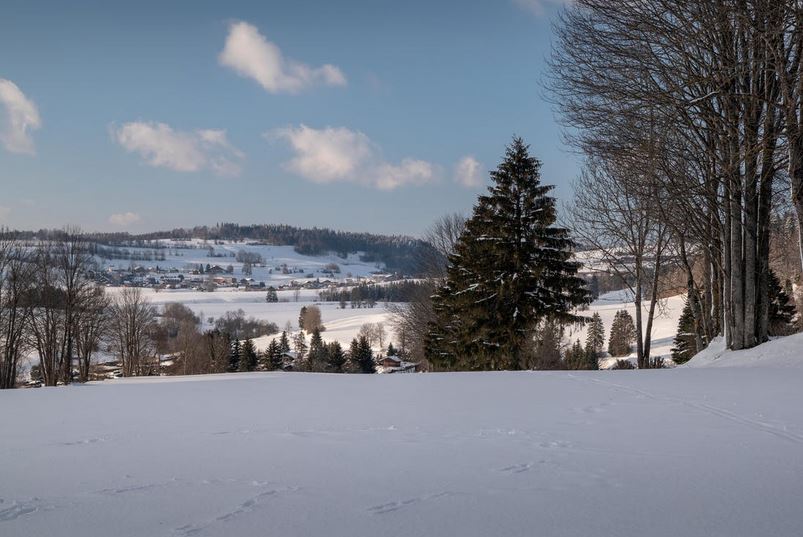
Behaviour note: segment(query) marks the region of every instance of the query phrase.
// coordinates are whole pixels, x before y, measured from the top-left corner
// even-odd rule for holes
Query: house
[[[404,361],[401,357],[390,355],[382,358],[378,363],[377,372],[385,374],[398,373],[412,373],[420,371],[418,363]]]
[[[400,367],[403,362],[401,358],[397,356],[386,356],[380,360],[379,365],[390,368],[395,367]]]
[[[218,265],[213,265],[206,270],[206,274],[212,275],[216,275],[227,274],[226,269]]]
[[[290,350],[281,354],[282,362],[282,369],[288,371],[292,371],[293,369],[294,363],[297,358],[297,351]]]

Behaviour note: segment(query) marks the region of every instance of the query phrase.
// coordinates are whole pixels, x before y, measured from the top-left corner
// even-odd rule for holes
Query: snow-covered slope
[[[803,368],[803,333],[775,339],[751,349],[736,351],[726,351],[724,339],[720,337],[713,340],[710,346],[692,358],[684,367],[792,367]]]
[[[62,388],[0,392],[0,534],[4,536],[258,536],[534,536],[800,536],[803,522],[800,500],[803,495],[803,367],[761,367],[757,366],[631,371],[387,375],[243,374],[116,381]],[[766,345],[739,356],[758,365],[774,351],[803,355],[803,339],[796,337]],[[722,357],[722,364],[743,359]]]

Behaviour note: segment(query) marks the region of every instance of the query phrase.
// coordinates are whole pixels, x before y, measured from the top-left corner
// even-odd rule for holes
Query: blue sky
[[[467,2],[387,1],[376,0],[267,2],[47,2],[3,0],[0,33],[0,225],[29,229],[78,225],[88,230],[143,231],[226,221],[321,226],[347,230],[418,234],[442,213],[469,212],[513,134],[522,135],[543,162],[544,182],[555,184],[557,197],[567,200],[579,163],[563,144],[551,106],[543,100],[542,79],[551,40],[551,23],[562,4],[560,0],[504,0]]]

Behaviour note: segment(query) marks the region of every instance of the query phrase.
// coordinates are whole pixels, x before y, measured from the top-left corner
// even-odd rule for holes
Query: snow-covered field
[[[183,303],[201,317],[207,327],[208,317],[219,318],[227,312],[242,309],[246,316],[275,323],[282,331],[288,321],[296,331],[301,307],[316,304],[321,310],[321,315],[326,329],[322,335],[325,342],[337,341],[346,347],[357,336],[361,326],[366,323],[382,322],[392,341],[396,342],[392,329],[389,312],[384,303],[379,303],[373,308],[340,308],[337,302],[317,302],[318,290],[302,290],[299,302],[294,302],[293,291],[279,291],[279,298],[288,302],[266,303],[264,292],[232,290],[219,290],[211,293],[199,291],[167,290],[156,292],[152,289],[141,289],[147,300],[158,306],[171,302]],[[268,346],[271,336],[255,339],[256,346],[262,350]],[[120,292],[122,288],[109,288],[109,293],[113,295]]]
[[[218,265],[224,268],[230,264],[233,269],[232,276],[242,277],[243,263],[236,259],[237,252],[244,252],[261,256],[265,264],[253,265],[251,277],[256,280],[265,282],[270,285],[278,286],[293,281],[303,282],[313,280],[318,277],[325,277],[332,280],[341,280],[349,278],[365,278],[385,269],[382,263],[365,262],[360,259],[361,253],[353,253],[344,258],[331,253],[314,256],[299,254],[290,245],[265,245],[230,241],[208,242],[198,239],[178,242],[167,240],[156,241],[164,248],[157,249],[132,247],[124,249],[138,256],[157,253],[164,254],[165,260],[129,260],[125,259],[107,260],[100,260],[103,266],[121,269],[126,269],[133,265],[140,265],[147,268],[182,271],[200,265]],[[330,264],[339,266],[340,272],[335,274],[322,276],[321,272]],[[276,269],[283,266],[291,272],[286,274]],[[314,275],[310,278],[305,277],[310,274]]]
[[[729,536],[799,536],[803,527],[803,389],[803,334],[768,343],[752,351],[693,361],[691,365],[724,367],[681,367],[674,370],[406,375],[241,374],[201,377],[165,377],[0,393],[0,534],[5,537],[68,536],[367,536]],[[747,362],[755,367],[726,367]]]

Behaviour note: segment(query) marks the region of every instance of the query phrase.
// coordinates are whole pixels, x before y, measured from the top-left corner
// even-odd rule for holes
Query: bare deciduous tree
[[[123,376],[135,376],[149,374],[155,370],[153,333],[156,325],[156,310],[147,300],[139,288],[125,288],[112,302],[110,310],[109,331],[112,346],[120,360]]]
[[[26,349],[25,333],[30,319],[30,295],[32,284],[32,267],[27,250],[12,240],[3,238],[3,233],[0,229],[0,389],[14,388],[17,380],[18,367]]]
[[[407,357],[420,363],[423,369],[427,367],[424,349],[424,342],[430,323],[434,318],[434,314],[431,297],[446,274],[449,256],[454,252],[454,246],[465,228],[465,217],[457,213],[445,216],[433,223],[422,237],[432,248],[423,251],[419,262],[424,278],[423,285],[416,287],[408,302],[404,304],[393,304],[389,306],[392,327],[400,339],[400,348]]]

